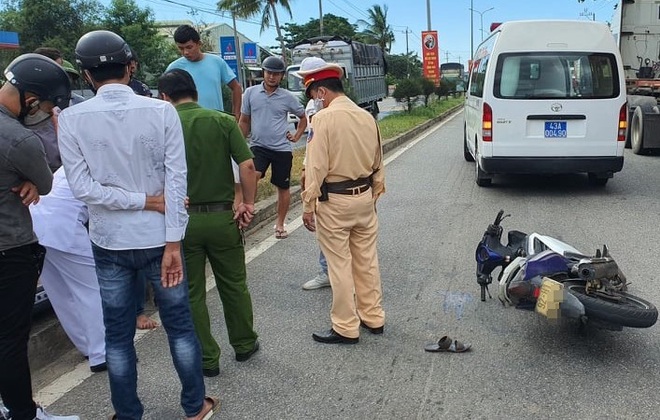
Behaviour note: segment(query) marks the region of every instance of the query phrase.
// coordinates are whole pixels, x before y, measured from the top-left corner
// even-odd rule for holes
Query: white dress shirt
[[[93,243],[102,248],[113,250],[144,249],[162,246],[167,242],[177,242],[183,238],[188,218],[184,205],[187,186],[187,172],[183,134],[178,114],[172,105],[165,101],[136,95],[128,85],[109,84],[101,87],[95,97],[62,111],[58,123],[60,152],[73,195],[87,204],[90,218],[90,237]],[[165,214],[144,210],[147,195],[156,196],[165,195]]]
[[[75,198],[71,192],[63,168],[59,168],[54,174],[52,189],[49,194],[41,197],[39,202],[30,206],[34,232],[37,236],[41,245],[64,252],[87,257],[93,257],[89,235],[85,225],[88,221],[88,212],[86,204]]]

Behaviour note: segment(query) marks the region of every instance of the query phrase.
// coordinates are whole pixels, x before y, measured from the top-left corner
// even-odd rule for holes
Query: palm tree
[[[384,50],[389,51],[395,39],[393,31],[387,20],[388,8],[386,4],[382,6],[375,4],[367,11],[369,16],[368,22],[361,20],[357,23],[364,24],[368,27],[360,34],[364,40],[371,43],[375,43],[381,46]]]
[[[232,12],[237,17],[248,18],[261,13],[261,32],[270,27],[272,19],[275,25],[282,53],[282,57],[286,63],[285,45],[280,26],[276,10],[278,4],[286,10],[292,18],[292,13],[290,5],[290,0],[220,0],[217,5],[218,10],[223,10]]]

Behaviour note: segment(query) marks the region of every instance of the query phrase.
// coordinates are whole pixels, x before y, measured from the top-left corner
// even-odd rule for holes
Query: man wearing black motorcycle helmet
[[[49,116],[55,106],[67,108],[70,98],[70,82],[63,68],[50,58],[37,54],[24,54],[12,61],[3,73],[7,81],[0,89],[0,162],[0,215],[0,313],[0,395],[13,420],[52,419],[78,419],[77,416],[62,417],[50,415],[35,403],[32,397],[31,377],[27,352],[32,311],[38,278],[43,263],[44,251],[33,231],[28,205],[39,200],[39,195],[48,193],[52,185],[52,174],[47,162],[43,146],[38,136],[23,126],[30,120]]]
[[[131,51],[122,37],[110,31],[99,30],[87,33],[80,38],[75,49],[76,59],[84,77],[96,93],[95,97],[62,112],[59,117],[60,154],[73,195],[87,204],[90,218],[89,232],[101,294],[105,327],[106,358],[112,403],[118,419],[143,418],[144,408],[138,396],[135,346],[133,340],[135,333],[135,288],[142,274],[153,287],[162,322],[170,344],[170,353],[182,386],[181,404],[188,420],[200,420],[211,415],[218,402],[217,398],[205,397],[200,348],[194,329],[188,301],[188,284],[183,268],[181,245],[188,219],[184,205],[187,169],[181,123],[174,107],[167,102],[138,95],[128,86]]]

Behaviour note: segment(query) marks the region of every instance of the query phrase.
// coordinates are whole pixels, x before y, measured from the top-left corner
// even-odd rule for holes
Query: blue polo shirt
[[[297,97],[285,89],[277,88],[271,95],[266,91],[263,83],[244,90],[241,113],[251,118],[251,146],[259,146],[274,151],[292,152],[292,143],[285,137],[289,129],[288,112],[300,117],[305,115],[304,108]]]

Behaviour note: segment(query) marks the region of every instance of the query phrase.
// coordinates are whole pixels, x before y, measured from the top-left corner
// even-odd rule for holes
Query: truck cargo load
[[[387,97],[387,88],[385,80],[386,66],[384,51],[377,45],[366,44],[338,36],[322,36],[303,40],[295,44],[291,49],[292,63],[287,69],[286,77],[288,90],[300,97],[304,102],[304,87],[301,79],[294,74],[299,70],[302,59],[309,57],[320,57],[326,61],[339,64],[344,70],[345,77],[344,84],[346,94],[360,106],[366,109],[376,117],[379,111],[377,102]]]

